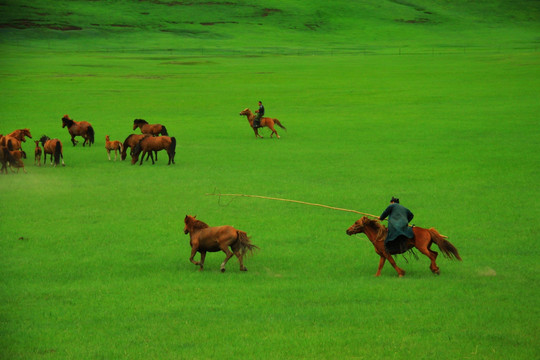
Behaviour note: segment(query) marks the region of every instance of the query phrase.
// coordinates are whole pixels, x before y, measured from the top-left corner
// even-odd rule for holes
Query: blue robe
[[[414,238],[414,233],[412,228],[407,225],[412,220],[414,216],[412,212],[408,209],[398,203],[393,203],[388,206],[381,215],[379,219],[383,220],[388,216],[388,230],[387,237],[384,244],[395,240],[401,236],[404,236],[408,238]]]

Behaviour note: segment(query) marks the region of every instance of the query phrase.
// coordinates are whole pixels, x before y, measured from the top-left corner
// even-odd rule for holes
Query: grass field
[[[43,134],[63,140],[66,167],[33,166],[32,140],[25,142],[27,174],[0,176],[3,203],[0,224],[0,358],[11,359],[142,359],[335,358],[358,359],[530,359],[539,358],[538,251],[535,245],[540,210],[536,202],[539,180],[540,55],[537,49],[539,16],[537,2],[363,2],[356,7],[346,2],[268,2],[263,5],[223,2],[84,2],[4,2],[0,63],[0,134],[28,126],[35,140]],[[463,263],[439,258],[440,276],[430,274],[428,258],[396,258],[407,273],[401,280],[388,263],[375,279],[378,257],[365,236],[348,237],[344,232],[359,216],[349,213],[268,200],[206,196],[213,192],[253,194],[314,202],[380,215],[393,194],[415,213],[415,225],[438,228],[459,249]],[[189,262],[189,237],[182,232],[184,215],[192,213],[211,225],[229,224],[247,232],[260,250],[246,260],[247,273],[240,273],[236,259],[229,261],[225,275],[218,271],[223,254],[208,254],[203,273]],[[131,133],[135,117],[165,125],[178,142],[175,166],[167,166],[164,152],[156,165],[108,161],[104,146],[106,134],[121,141]],[[253,109],[262,98],[269,116],[278,118],[289,130],[278,129],[282,139],[255,139],[246,119],[237,114],[246,107]],[[68,131],[60,127],[63,114],[93,123],[97,141],[91,148],[70,145]],[[81,30],[56,30],[77,25]]]

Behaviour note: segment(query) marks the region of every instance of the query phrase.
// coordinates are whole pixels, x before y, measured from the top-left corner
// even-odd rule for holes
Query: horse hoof
[[[247,272],[248,271],[246,267],[242,268],[241,267],[240,271],[244,271]]]
[[[221,268],[221,272],[224,273],[226,269],[225,268]]]

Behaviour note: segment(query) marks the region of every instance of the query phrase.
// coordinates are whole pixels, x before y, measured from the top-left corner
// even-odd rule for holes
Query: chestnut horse
[[[220,267],[221,272],[225,272],[225,266],[229,259],[234,255],[238,258],[240,265],[240,271],[247,271],[247,269],[243,264],[243,257],[248,251],[251,252],[259,247],[252,244],[246,233],[227,225],[224,226],[210,227],[205,223],[196,219],[196,216],[186,215],[184,221],[185,223],[184,234],[190,234],[191,255],[189,260],[194,264],[200,266],[200,271],[203,270],[206,252],[214,252],[223,251],[226,256]],[[194,256],[198,251],[200,254],[200,261],[194,261]]]
[[[88,143],[90,147],[94,142],[94,134],[95,136],[94,130],[92,126],[89,122],[83,121],[78,122],[70,119],[68,115],[64,115],[62,119],[62,128],[67,126],[69,132],[71,136],[71,140],[74,147],[79,141],[75,140],[75,136],[81,136],[84,138],[83,147]]]
[[[111,150],[114,150],[115,154],[115,162],[117,158],[117,152],[119,151],[121,155],[123,146],[121,142],[117,140],[111,141],[109,135],[106,135],[106,141],[105,146],[107,153],[109,161],[111,160],[110,154]]]
[[[53,155],[54,157],[54,166],[58,165],[61,159],[62,163],[62,166],[66,166],[63,159],[63,149],[61,141],[58,139],[50,139],[47,135],[43,135],[40,139],[41,144],[42,142],[44,158],[43,163],[46,164],[46,158],[47,154],[50,154],[51,162],[51,166],[53,163]]]
[[[21,142],[26,142],[26,141],[25,137],[32,138],[30,131],[28,128],[24,128],[26,129],[20,129],[16,130],[9,134],[5,136],[0,138],[1,145],[8,147],[7,146],[8,139],[9,140],[11,140],[13,150],[20,150],[22,149],[21,144]]]
[[[127,156],[127,148],[131,148],[130,154],[131,156],[135,147],[140,141],[140,140],[149,135],[141,134],[130,134],[125,140],[123,144],[121,156],[121,160],[125,160]],[[156,162],[157,160],[157,151],[154,152],[155,158]],[[147,157],[146,162],[150,158],[150,154],[148,154]]]
[[[154,137],[149,135],[145,135],[145,136],[132,150],[132,159],[131,163],[134,164],[138,161],[139,154],[142,152],[140,163],[142,165],[144,157],[147,153],[150,154],[150,158],[152,159],[152,164],[155,164],[152,153],[153,151],[156,152],[162,150],[166,150],[168,154],[169,160],[168,165],[176,163],[174,161],[176,145],[176,141],[175,137],[164,136]]]
[[[446,258],[453,259],[462,260],[455,246],[449,242],[446,238],[433,228],[427,229],[414,226],[413,229],[414,235],[414,239],[407,239],[406,246],[406,251],[415,247],[422,253],[431,259],[430,270],[436,274],[440,274],[440,270],[435,261],[438,255],[438,253],[430,249],[431,245],[435,242]],[[380,276],[385,261],[388,260],[397,272],[400,278],[405,275],[405,271],[398,267],[393,258],[387,251],[384,244],[387,232],[387,228],[378,221],[370,219],[364,216],[353,224],[346,232],[349,235],[360,233],[365,233],[369,240],[373,243],[376,252],[380,257],[378,269],[375,276]]]
[[[140,119],[135,119],[134,122],[133,126],[133,130],[137,129],[138,126],[143,134],[147,134],[155,136],[162,135],[168,136],[168,134],[167,130],[165,126],[160,124],[149,124],[146,120]]]
[[[274,127],[274,123],[285,130],[286,129],[281,123],[278,119],[266,117],[262,117],[260,123],[260,127],[268,127],[272,131],[270,137],[271,137],[275,134],[279,140],[280,137]],[[248,107],[239,113],[239,115],[244,115],[247,117],[249,124],[253,129],[256,137],[263,138],[258,132],[258,128],[253,128],[253,123],[255,116]]]

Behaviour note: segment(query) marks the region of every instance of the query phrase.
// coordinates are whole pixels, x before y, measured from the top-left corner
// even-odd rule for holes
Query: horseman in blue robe
[[[392,197],[390,204],[383,212],[379,218],[379,220],[385,220],[388,216],[388,229],[387,236],[385,240],[385,247],[390,254],[402,253],[406,251],[406,246],[407,239],[411,239],[414,238],[414,233],[412,227],[409,227],[409,223],[414,217],[413,213],[405,207],[399,204],[399,199]]]

